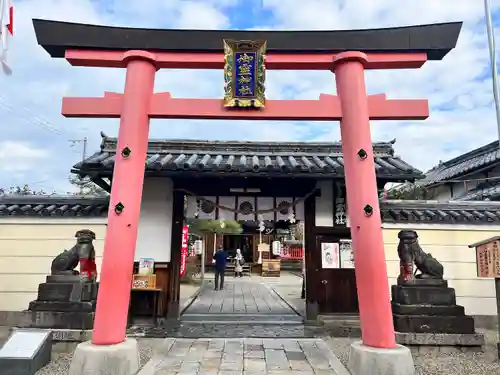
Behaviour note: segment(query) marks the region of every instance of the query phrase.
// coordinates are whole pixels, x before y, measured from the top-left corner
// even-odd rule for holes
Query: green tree
[[[12,186],[6,189],[4,188],[0,188],[0,195],[19,195],[23,196],[40,195],[49,195],[49,194],[42,190],[38,190],[32,189],[26,184],[22,186],[15,185],[17,186]]]
[[[105,197],[109,195],[106,191],[97,185],[88,177],[83,177],[76,175],[70,176],[69,180],[72,185],[78,188],[78,192],[71,194],[77,195],[90,196],[101,197]]]
[[[431,199],[432,197],[428,189],[424,186],[413,184],[408,183],[391,189],[387,192],[387,199],[408,200],[422,200]]]
[[[241,225],[238,221],[234,220],[219,220],[197,219],[186,219],[185,224],[190,226],[190,232],[195,233],[199,235],[206,233],[229,234],[237,234],[241,233],[243,229]]]

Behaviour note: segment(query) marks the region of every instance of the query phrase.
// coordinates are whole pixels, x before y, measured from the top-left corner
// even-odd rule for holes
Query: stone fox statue
[[[85,229],[77,231],[75,235],[77,242],[70,250],[66,250],[55,257],[51,266],[51,275],[77,275],[81,274],[86,276],[88,280],[92,280],[97,277],[97,273],[95,261],[95,250],[93,244],[93,240],[95,240],[95,232]],[[80,263],[80,272],[74,269],[79,265]]]
[[[398,278],[398,282],[411,282],[414,278],[421,279],[443,279],[444,270],[443,265],[430,254],[424,252],[418,243],[418,234],[412,230],[403,230],[398,233],[399,243],[397,250],[400,261],[400,274]],[[416,269],[414,274],[413,271],[414,264]],[[416,273],[417,269],[421,274]]]

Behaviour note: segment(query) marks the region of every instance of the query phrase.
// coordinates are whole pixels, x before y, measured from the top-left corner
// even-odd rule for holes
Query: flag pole
[[[14,10],[13,5],[11,0],[0,0],[0,71],[7,75],[12,75],[12,70],[7,61],[7,54],[9,47],[9,39],[13,36]]]
[[[496,60],[496,52],[494,32],[492,18],[491,5],[490,0],[484,0],[485,14],[489,49],[491,70],[495,105],[497,124],[497,128],[499,140],[499,148],[500,146],[500,94],[498,82],[498,72]]]

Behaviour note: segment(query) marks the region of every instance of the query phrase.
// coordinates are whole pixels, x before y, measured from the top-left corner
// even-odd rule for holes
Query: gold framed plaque
[[[224,40],[224,107],[246,107],[263,108],[265,105],[265,65],[266,41],[246,41]]]

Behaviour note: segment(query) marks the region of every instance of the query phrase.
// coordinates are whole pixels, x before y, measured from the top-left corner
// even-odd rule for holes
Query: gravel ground
[[[500,361],[496,360],[496,351],[497,333],[493,331],[484,331],[487,343],[484,353],[464,353],[448,355],[434,355],[430,354],[422,355],[414,355],[414,359],[416,367],[416,375],[487,375],[500,374]],[[66,375],[70,364],[71,356],[70,354],[56,356],[51,363],[36,373],[36,375]],[[333,351],[345,366],[347,366],[349,347],[350,344],[358,339],[340,338],[325,338],[325,340]],[[162,342],[164,339],[138,339],[140,349],[141,367],[151,358],[155,346]]]
[[[484,353],[461,353],[446,355],[442,354],[436,355],[437,354],[413,355],[414,359],[417,375],[487,375],[500,374],[500,362],[497,358],[496,344],[498,341],[498,334],[494,331],[480,331],[485,334],[486,344]],[[333,351],[345,366],[347,366],[349,347],[350,344],[358,339],[334,338],[325,339]]]
[[[485,334],[486,344],[484,353],[476,353],[436,354],[428,353],[424,355],[414,355],[414,359],[416,367],[416,375],[489,375],[500,374],[500,362],[497,358],[496,344],[498,341],[498,333],[495,331],[480,331]],[[50,364],[39,371],[36,375],[67,375],[71,359],[71,354],[62,354],[54,357]],[[339,358],[342,363],[347,366],[349,347],[350,343],[359,339],[323,337],[333,351]],[[141,367],[151,358],[155,346],[162,342],[164,339],[144,338],[137,338],[140,350]],[[296,304],[300,306],[301,300],[296,297],[297,289],[288,287],[278,291],[291,303],[290,299],[296,299]],[[197,290],[197,286],[182,286],[183,292],[181,298],[184,300]],[[2,346],[4,337],[0,336],[0,347]],[[292,327],[282,327],[290,329]]]
[[[67,375],[69,368],[72,356],[72,354],[61,354],[55,356],[49,364],[37,372],[36,375]],[[164,339],[138,339],[138,342],[140,354],[140,362],[141,368],[150,359],[153,353],[153,348],[157,345],[161,344]]]
[[[37,372],[36,375],[67,375],[71,361],[72,354],[59,354],[54,356],[49,364]],[[155,345],[161,344],[164,339],[148,338],[136,338],[138,342],[140,355],[140,363],[141,367],[148,362],[152,355]],[[181,284],[180,291],[180,301],[181,307],[198,289],[199,285]],[[0,347],[3,344],[0,335]]]

